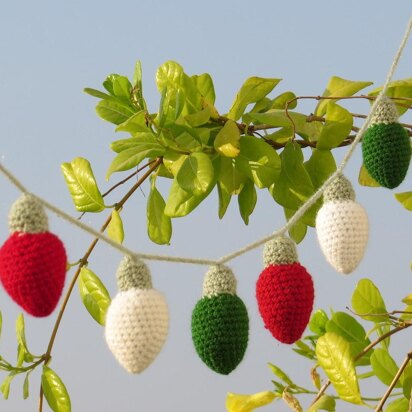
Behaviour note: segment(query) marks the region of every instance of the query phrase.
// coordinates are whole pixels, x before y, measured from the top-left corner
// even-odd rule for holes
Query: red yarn
[[[264,322],[265,326],[272,334],[276,339],[283,343],[293,343],[301,337],[308,323],[312,310],[314,298],[314,290],[312,278],[300,263],[291,263],[293,264],[274,265],[270,265],[264,269],[257,280],[256,289],[256,294],[259,310]]]
[[[0,250],[0,279],[5,289],[13,300],[28,313],[37,317],[43,317],[49,315],[55,308],[61,295],[65,280],[67,260],[66,254],[63,244],[57,236],[49,232],[31,234],[15,232],[9,237]]]

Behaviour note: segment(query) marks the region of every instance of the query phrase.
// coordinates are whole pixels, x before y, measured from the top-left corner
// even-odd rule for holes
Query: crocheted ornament
[[[312,278],[298,260],[295,244],[288,238],[281,236],[270,241],[265,244],[263,257],[265,266],[256,283],[256,295],[259,311],[266,327],[276,339],[283,343],[293,343],[301,337],[308,323],[312,310],[314,298],[314,290]]]
[[[9,213],[9,229],[11,234],[0,250],[0,279],[3,286],[12,299],[28,313],[36,317],[45,317],[52,313],[60,298],[64,284],[66,274],[67,258],[64,246],[58,237],[48,231],[48,222],[46,214],[41,204],[32,196],[24,193],[12,206]]]
[[[191,325],[193,342],[198,355],[209,368],[218,373],[227,375],[234,370],[244,357],[248,342],[249,320],[247,310],[243,302],[236,294],[236,287],[237,283],[233,273],[230,269],[224,266],[211,266],[205,276],[203,286],[203,296],[197,303],[193,311]]]
[[[398,112],[396,107],[389,97],[384,96],[371,119],[370,125],[363,136],[362,149],[364,165],[371,176],[382,186],[389,188],[395,188],[403,181],[407,173],[411,157],[411,146],[410,139],[404,127],[398,123]]]
[[[351,273],[358,266],[364,255],[368,240],[368,220],[366,212],[362,206],[355,202],[355,194],[351,184],[343,175],[339,174],[335,180],[328,186],[323,195],[324,199],[323,205],[319,210],[316,219],[316,231],[321,249],[329,263],[339,272],[345,274]]]
[[[130,373],[139,373],[146,369],[154,360],[159,353],[165,343],[168,331],[169,318],[168,307],[165,299],[162,294],[153,288],[149,268],[141,261],[129,256],[125,256],[119,266],[116,274],[119,291],[112,301],[106,314],[105,333],[105,338],[110,350],[119,363]]]

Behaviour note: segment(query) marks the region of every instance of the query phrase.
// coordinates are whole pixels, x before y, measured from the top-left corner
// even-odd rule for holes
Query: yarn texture
[[[314,296],[314,288],[312,278],[306,270],[297,260],[297,254],[294,242],[285,236],[280,236],[266,243],[264,250],[264,262],[266,267],[261,273],[256,284],[256,295],[259,311],[265,326],[278,341],[289,344],[300,339],[309,321],[313,306]]]
[[[411,145],[409,136],[404,127],[398,123],[398,113],[395,104],[387,97],[382,100],[371,120],[371,122],[363,137],[362,148],[363,159],[365,167],[369,173],[380,185],[391,189],[400,185],[404,179],[408,170],[411,157]]]
[[[145,370],[155,359],[164,345],[168,333],[169,317],[168,305],[163,295],[153,288],[149,269],[144,262],[130,256],[125,256],[122,260],[116,273],[119,292],[112,301],[106,314],[105,331],[105,338],[110,350],[121,366],[131,373],[139,373]]]
[[[237,281],[233,273],[228,267],[221,265],[211,266],[205,275],[203,283],[203,296],[197,303],[192,313],[191,329],[193,342],[197,353],[204,363],[215,372],[226,375],[233,371],[243,359],[248,343],[249,320],[247,310],[243,302],[236,294]]]

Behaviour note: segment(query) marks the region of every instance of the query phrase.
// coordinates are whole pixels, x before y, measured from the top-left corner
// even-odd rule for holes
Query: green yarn
[[[352,186],[351,182],[347,178],[339,173],[332,183],[328,186],[324,192],[323,196],[324,202],[331,201],[355,200],[355,193]]]
[[[126,255],[122,260],[117,270],[116,274],[118,289],[121,291],[126,291],[133,288],[146,289],[152,289],[152,283],[150,271],[146,264],[138,259]]]
[[[263,254],[263,258],[264,266],[266,267],[270,265],[284,264],[288,264],[297,262],[298,258],[295,244],[290,238],[283,236],[279,236],[267,242],[264,246]]]
[[[242,360],[246,350],[248,341],[249,321],[247,310],[243,302],[238,296],[229,294],[222,294],[211,297],[206,296],[199,300],[193,311],[191,324],[192,332],[192,337],[195,348],[199,356],[206,365],[215,372],[226,375],[233,371]]]
[[[411,146],[410,139],[405,129],[398,123],[385,124],[381,123],[376,123],[368,128],[364,135],[362,145],[363,160],[365,167],[369,173],[380,185],[391,189],[397,187],[404,179],[408,170],[411,157]]]

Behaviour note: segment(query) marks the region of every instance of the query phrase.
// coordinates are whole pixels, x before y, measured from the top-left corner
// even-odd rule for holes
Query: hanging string
[[[226,263],[260,246],[275,237],[283,234],[299,221],[309,208],[313,206],[322,195],[325,190],[339,174],[343,171],[353,154],[355,149],[369,125],[370,120],[382,98],[386,93],[389,84],[397,67],[412,30],[412,17],[408,23],[406,30],[394,59],[387,75],[383,88],[374,102],[371,108],[370,112],[342,161],[335,171],[322,185],[295,213],[283,227],[269,235],[239,249],[216,260],[172,256],[164,255],[137,253],[111,239],[107,236],[69,215],[60,209],[35,194],[31,194],[46,208],[73,225],[88,233],[118,250],[123,254],[130,255],[141,259],[191,264],[206,265],[214,265]],[[23,193],[29,193],[24,185],[8,170],[0,163],[0,172],[7,177],[10,182]]]

